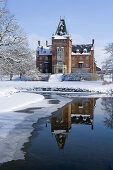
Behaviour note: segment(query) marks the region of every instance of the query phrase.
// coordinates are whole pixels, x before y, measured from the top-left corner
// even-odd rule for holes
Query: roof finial
[[[60,19],[61,21],[61,17],[60,15]]]

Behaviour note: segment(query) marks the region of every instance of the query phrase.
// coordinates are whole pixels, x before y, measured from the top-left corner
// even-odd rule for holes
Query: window
[[[45,69],[45,72],[48,73],[48,69]]]
[[[48,57],[46,55],[45,60],[48,61]]]
[[[58,62],[58,65],[62,66],[63,64],[63,62]]]
[[[42,61],[42,57],[40,55],[40,61]]]
[[[87,65],[86,63],[86,67],[89,67],[88,63]]]
[[[58,69],[58,73],[62,73],[62,69]]]
[[[82,109],[79,109],[79,112],[82,113]]]
[[[42,67],[42,64],[40,64],[40,67]]]
[[[79,68],[83,68],[83,63],[79,63]]]
[[[75,67],[75,64],[72,64],[72,67]]]
[[[86,56],[86,60],[90,59],[89,58],[89,56]]]
[[[41,74],[42,73],[42,69],[40,69]]]
[[[83,102],[81,100],[78,104],[78,106],[83,106]]]
[[[84,111],[88,114],[88,110]]]
[[[72,61],[73,60],[76,58],[72,57]]]
[[[62,57],[63,56],[59,55],[59,58],[62,59]]]
[[[82,60],[82,56],[80,56],[80,60]]]

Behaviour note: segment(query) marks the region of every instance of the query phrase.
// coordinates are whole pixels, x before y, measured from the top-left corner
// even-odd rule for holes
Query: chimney
[[[40,41],[38,41],[38,45],[40,46]]]
[[[94,39],[92,39],[92,43],[94,46]]]
[[[48,41],[46,41],[46,46],[48,46]]]

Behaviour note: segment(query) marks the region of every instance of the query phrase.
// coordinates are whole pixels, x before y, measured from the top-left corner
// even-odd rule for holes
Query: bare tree
[[[112,83],[113,81],[113,43],[109,44],[105,49],[106,53],[109,55],[107,59],[103,62],[103,66],[102,69],[104,73],[105,71],[105,74],[112,74]]]

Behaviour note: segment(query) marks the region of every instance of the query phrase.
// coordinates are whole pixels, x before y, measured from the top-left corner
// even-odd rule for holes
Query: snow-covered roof
[[[39,53],[39,55],[52,55],[52,47],[50,46],[38,46],[37,50]]]
[[[76,53],[72,52],[71,55],[76,55]]]
[[[52,37],[55,39],[67,39],[69,36],[70,40],[72,38],[68,35],[53,35]]]
[[[72,52],[71,55],[73,56],[77,55],[75,56],[81,55],[79,56],[83,55],[82,56],[90,55],[91,53],[92,52],[86,53],[78,53]]]
[[[94,49],[93,44],[82,44],[80,45],[72,45],[72,52],[76,53],[77,54],[89,54],[92,52],[90,51]]]
[[[90,117],[90,115],[86,114],[71,114],[71,117],[81,117],[79,116],[86,117]]]

